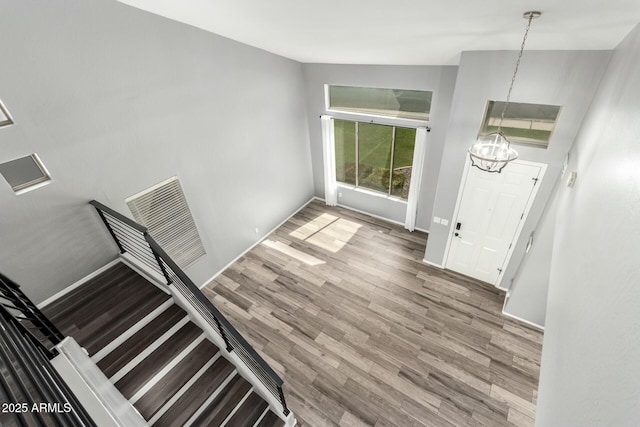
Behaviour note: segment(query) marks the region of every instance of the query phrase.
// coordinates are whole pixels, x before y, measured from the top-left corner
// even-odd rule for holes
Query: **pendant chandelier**
[[[468,150],[472,165],[484,171],[500,173],[505,166],[511,161],[517,159],[518,155],[517,151],[510,146],[510,143],[502,131],[502,126],[509,104],[512,91],[514,85],[532,20],[540,16],[542,12],[534,11],[528,11],[523,14],[523,18],[527,19],[528,21],[519,53],[503,110],[501,114],[497,130],[486,135],[480,135],[472,146]]]

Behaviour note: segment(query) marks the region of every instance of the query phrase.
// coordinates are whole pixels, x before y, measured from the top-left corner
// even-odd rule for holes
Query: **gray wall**
[[[577,171],[578,177],[574,189],[561,185],[558,192],[556,224],[536,420],[537,426],[640,426],[640,298],[640,126],[640,26],[637,26],[614,52],[611,62],[571,153],[570,170]]]
[[[561,105],[562,110],[548,149],[519,145],[514,145],[520,155],[520,159],[544,163],[549,166],[516,246],[510,263],[505,271],[501,286],[508,288],[522,258],[528,237],[535,228],[548,199],[567,153],[574,139],[610,57],[610,51],[525,51],[511,101],[518,102]],[[426,261],[439,265],[443,264],[456,201],[469,146],[475,141],[483,116],[486,101],[492,99],[505,99],[518,51],[483,51],[479,52],[462,52],[446,136],[445,146],[432,215],[449,220],[450,226],[435,224],[431,227],[425,255]]]
[[[13,115],[17,125],[0,130],[0,162],[37,152],[56,182],[19,197],[0,179],[0,271],[20,282],[34,301],[39,302],[115,258],[116,250],[87,201],[94,198],[128,215],[125,198],[171,176],[178,174],[208,254],[187,271],[199,285],[313,196],[313,190],[302,66],[298,63],[110,0],[72,0],[60,2],[0,0],[2,78],[0,82],[0,97]]]
[[[430,119],[431,131],[428,136],[427,151],[421,185],[416,226],[421,229],[428,231],[444,144],[446,128],[456,76],[457,66],[398,66],[304,64],[303,68],[306,84],[307,106],[315,191],[316,196],[324,198],[323,161],[321,131],[319,115],[325,114],[324,84],[329,84],[371,87],[411,89],[433,91],[433,95]],[[374,214],[398,222],[404,223],[407,203],[357,191],[347,188],[340,188],[339,204]]]
[[[504,312],[533,323],[541,327],[545,325],[546,308],[552,253],[555,224],[555,216],[556,210],[555,195],[559,185],[557,180],[555,186],[534,233],[523,237],[528,240],[529,236],[533,235],[532,244],[529,252],[525,254],[515,274],[509,291],[509,295],[505,302]],[[566,180],[566,174],[559,180],[560,184]]]

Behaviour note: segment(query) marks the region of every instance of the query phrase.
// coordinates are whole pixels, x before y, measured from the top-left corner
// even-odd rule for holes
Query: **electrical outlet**
[[[449,223],[450,222],[446,219],[441,219],[441,224],[445,226],[447,226]]]
[[[259,229],[257,226],[255,229],[255,233],[258,234],[259,234]]]
[[[338,192],[338,197],[341,198],[342,198],[342,193],[340,192]]]

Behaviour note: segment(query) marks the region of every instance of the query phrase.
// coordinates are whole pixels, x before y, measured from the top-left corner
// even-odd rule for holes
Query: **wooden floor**
[[[410,233],[398,226],[340,208],[328,208],[315,200],[268,238],[268,242],[257,246],[209,284],[204,291],[229,318],[283,378],[285,395],[301,426],[400,426],[533,425],[541,353],[542,333],[505,318],[500,314],[504,296],[494,288],[429,266],[422,262],[427,235],[419,232]]]
[[[125,265],[119,263],[41,310],[49,318],[64,335],[72,336],[92,356],[143,318],[170,297]]]

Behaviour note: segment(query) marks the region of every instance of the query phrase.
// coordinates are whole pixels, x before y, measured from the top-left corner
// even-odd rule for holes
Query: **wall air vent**
[[[136,221],[146,227],[150,234],[181,268],[186,268],[206,253],[202,243],[189,207],[177,177],[173,177],[167,180],[130,197],[125,200]]]
[[[39,188],[52,182],[51,176],[35,152],[34,154],[20,158],[5,162],[0,164],[0,173],[5,179],[11,187],[15,194],[19,195],[35,189]]]

